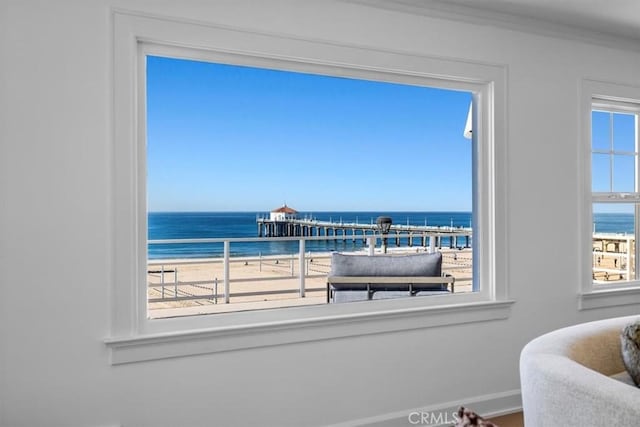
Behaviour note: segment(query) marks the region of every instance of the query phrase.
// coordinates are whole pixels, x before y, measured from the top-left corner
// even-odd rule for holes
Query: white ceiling
[[[436,0],[432,3],[451,4],[498,13],[507,14],[544,21],[560,25],[564,25],[600,33],[640,40],[640,1],[636,0]],[[429,0],[414,0],[415,4],[429,3]]]
[[[640,0],[345,0],[367,5],[430,15],[458,18],[514,28],[542,32],[570,35],[610,42],[617,39],[636,44],[640,47]]]

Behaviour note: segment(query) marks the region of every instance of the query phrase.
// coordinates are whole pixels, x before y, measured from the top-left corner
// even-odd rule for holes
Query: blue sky
[[[592,156],[592,190],[596,192],[635,192],[635,187],[635,122],[635,115],[625,113],[613,113],[606,111],[592,111],[592,148],[594,152]],[[606,204],[594,204],[594,212],[599,213],[613,212],[632,213],[634,209],[633,204],[610,203]]]
[[[592,157],[592,178],[594,191],[612,191],[635,192],[635,159],[633,155],[635,151],[635,119],[633,114],[613,113],[602,111],[593,111],[592,116],[592,147],[595,152]],[[613,175],[610,174],[613,169]]]
[[[265,211],[286,204],[302,211],[471,211],[471,142],[462,135],[471,98],[471,93],[402,85],[155,57],[147,57],[147,76],[148,207],[150,211]]]

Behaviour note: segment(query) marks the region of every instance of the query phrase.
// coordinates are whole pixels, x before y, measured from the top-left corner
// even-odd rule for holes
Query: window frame
[[[580,182],[583,202],[577,217],[581,218],[580,233],[582,237],[580,247],[582,251],[580,274],[580,286],[578,306],[580,310],[636,304],[640,303],[640,280],[612,282],[608,284],[596,284],[592,278],[593,261],[592,244],[593,204],[606,202],[611,203],[638,203],[635,208],[635,235],[640,237],[640,200],[638,193],[618,192],[592,192],[592,156],[594,152],[592,148],[592,111],[597,110],[640,114],[640,87],[624,84],[584,79],[581,86],[580,129],[580,157],[579,171],[582,178]],[[638,279],[638,258],[640,254],[636,250],[636,276]],[[636,248],[639,243],[636,238]],[[636,171],[638,159],[636,157]],[[636,175],[636,182],[640,178]]]
[[[506,70],[504,66],[432,57],[405,52],[259,33],[201,23],[186,22],[114,11],[114,119],[112,181],[113,220],[112,263],[111,333],[105,342],[111,350],[111,360],[114,364],[306,341],[507,318],[512,301],[507,298],[506,201],[506,161],[505,126]],[[147,255],[145,75],[146,54],[358,78],[466,90],[473,92],[473,137],[482,142],[474,145],[474,230],[474,275],[481,285],[479,291],[468,294],[286,308],[178,318],[147,319],[146,263]],[[465,127],[461,117],[460,132]]]

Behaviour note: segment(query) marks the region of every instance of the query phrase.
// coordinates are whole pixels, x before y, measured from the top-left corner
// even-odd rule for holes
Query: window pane
[[[635,244],[634,231],[635,225],[633,204],[593,204],[593,252],[592,256],[593,278],[596,283],[604,283],[634,280],[635,274]]]
[[[613,191],[618,192],[631,192],[635,191],[635,156],[618,155],[614,155],[613,172],[614,170],[613,181]]]
[[[444,292],[476,292],[480,287],[474,280],[472,220],[473,192],[473,140],[464,139],[463,130],[473,96],[469,92],[195,61],[147,56],[147,156],[149,317],[156,318],[194,313],[216,313],[389,298],[431,297]],[[333,251],[369,256],[368,238],[377,235],[370,250],[377,255],[387,251],[398,256],[442,252],[442,272],[455,278],[455,286],[403,286],[326,288]],[[412,154],[401,174],[387,167],[390,149]],[[377,216],[389,216],[393,222],[383,250],[376,222]],[[335,163],[347,159],[376,167],[344,167]],[[443,182],[433,176],[448,176]],[[439,276],[441,272],[433,270],[429,274]]]
[[[611,190],[610,175],[610,156],[605,154],[592,154],[592,191],[597,192],[607,192]]]
[[[619,152],[623,151],[630,152],[635,152],[635,116],[630,114],[625,114],[615,113],[613,116],[613,125],[614,151]]]
[[[611,149],[610,136],[610,113],[599,111],[592,111],[592,150],[605,150],[609,151]]]

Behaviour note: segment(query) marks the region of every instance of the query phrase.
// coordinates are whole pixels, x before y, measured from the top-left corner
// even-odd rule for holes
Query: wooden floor
[[[523,414],[522,412],[517,412],[519,413],[510,414],[498,417],[492,418],[491,421],[500,427],[524,427]]]

